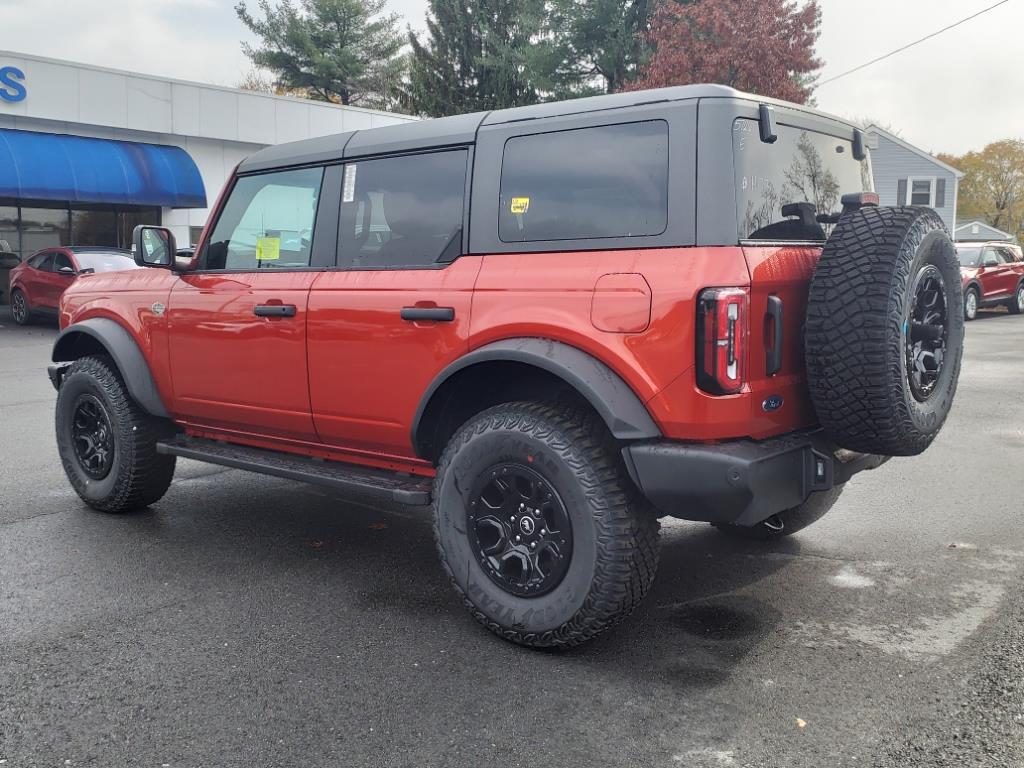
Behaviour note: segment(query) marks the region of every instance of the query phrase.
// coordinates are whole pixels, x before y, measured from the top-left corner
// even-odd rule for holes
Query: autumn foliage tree
[[[698,0],[686,3],[675,0],[661,0],[652,18],[649,41],[654,51],[636,78],[627,88],[632,90],[695,83],[719,83],[753,93],[799,103],[807,103],[813,90],[814,73],[822,66],[813,49],[820,33],[821,13],[816,0],[801,5],[791,0]]]
[[[940,159],[966,173],[959,186],[957,217],[962,221],[979,219],[1000,230],[1024,237],[1024,139],[1007,139],[989,144],[982,150],[968,153],[962,156],[939,155]]]

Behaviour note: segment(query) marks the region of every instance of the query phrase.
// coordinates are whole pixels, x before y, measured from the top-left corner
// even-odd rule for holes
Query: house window
[[[909,197],[908,204],[915,206],[922,206],[935,207],[935,190],[936,178],[910,178],[908,182]]]

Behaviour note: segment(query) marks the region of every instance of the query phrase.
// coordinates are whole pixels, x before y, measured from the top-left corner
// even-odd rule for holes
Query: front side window
[[[346,164],[343,178],[339,246],[343,266],[354,269],[410,268],[424,267],[450,261],[460,254],[467,166],[467,153],[464,149],[360,161]]]
[[[982,265],[988,267],[1001,265],[1003,262],[998,252],[995,248],[985,248],[983,255],[983,260]]]
[[[309,266],[316,212],[323,174],[323,168],[311,168],[241,177],[237,179],[214,229],[203,258],[203,269],[254,270]]]
[[[853,156],[852,140],[781,124],[776,125],[777,140],[773,143],[761,142],[758,120],[742,118],[735,121],[733,129],[733,146],[739,234],[741,240],[780,241],[824,241],[833,225],[818,218],[840,212],[842,195],[873,190],[870,160],[858,161]]]
[[[979,266],[981,261],[981,248],[975,247],[957,247],[957,253],[961,266],[971,268],[975,268]]]
[[[643,122],[593,127],[510,138],[505,144],[501,172],[498,229],[502,242],[517,242],[655,236],[666,231],[668,211],[668,124],[660,119]]]
[[[53,267],[54,272],[66,271],[70,270],[74,272],[74,268],[70,259],[65,253],[59,252],[54,254]]]

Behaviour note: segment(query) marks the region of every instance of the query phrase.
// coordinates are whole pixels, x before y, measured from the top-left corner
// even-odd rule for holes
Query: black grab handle
[[[455,312],[453,307],[403,307],[400,312],[401,319],[407,321],[425,321],[450,322],[454,320]]]
[[[256,305],[254,308],[254,315],[261,317],[294,317],[296,314],[296,306],[289,304],[266,304],[264,305]]]
[[[766,359],[766,374],[770,376],[778,373],[782,366],[782,350],[784,334],[783,319],[783,302],[778,296],[769,296],[767,302],[767,316],[772,319],[774,327],[774,334],[771,348],[767,350]]]

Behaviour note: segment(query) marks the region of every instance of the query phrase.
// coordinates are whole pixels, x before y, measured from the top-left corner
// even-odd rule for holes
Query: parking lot
[[[809,766],[1020,766],[1024,760],[1024,606],[1019,583],[1024,564],[1024,318],[985,312],[967,328],[967,352],[954,412],[934,446],[921,458],[897,460],[855,478],[830,516],[787,542],[769,545],[729,541],[704,524],[665,522],[659,578],[644,606],[621,627],[575,652],[535,652],[508,645],[476,625],[453,595],[436,559],[428,513],[355,504],[314,487],[183,461],[167,497],[142,515],[108,516],[85,509],[70,489],[57,460],[52,431],[53,391],[44,373],[55,328],[17,328],[0,313],[0,764],[14,766]]]

